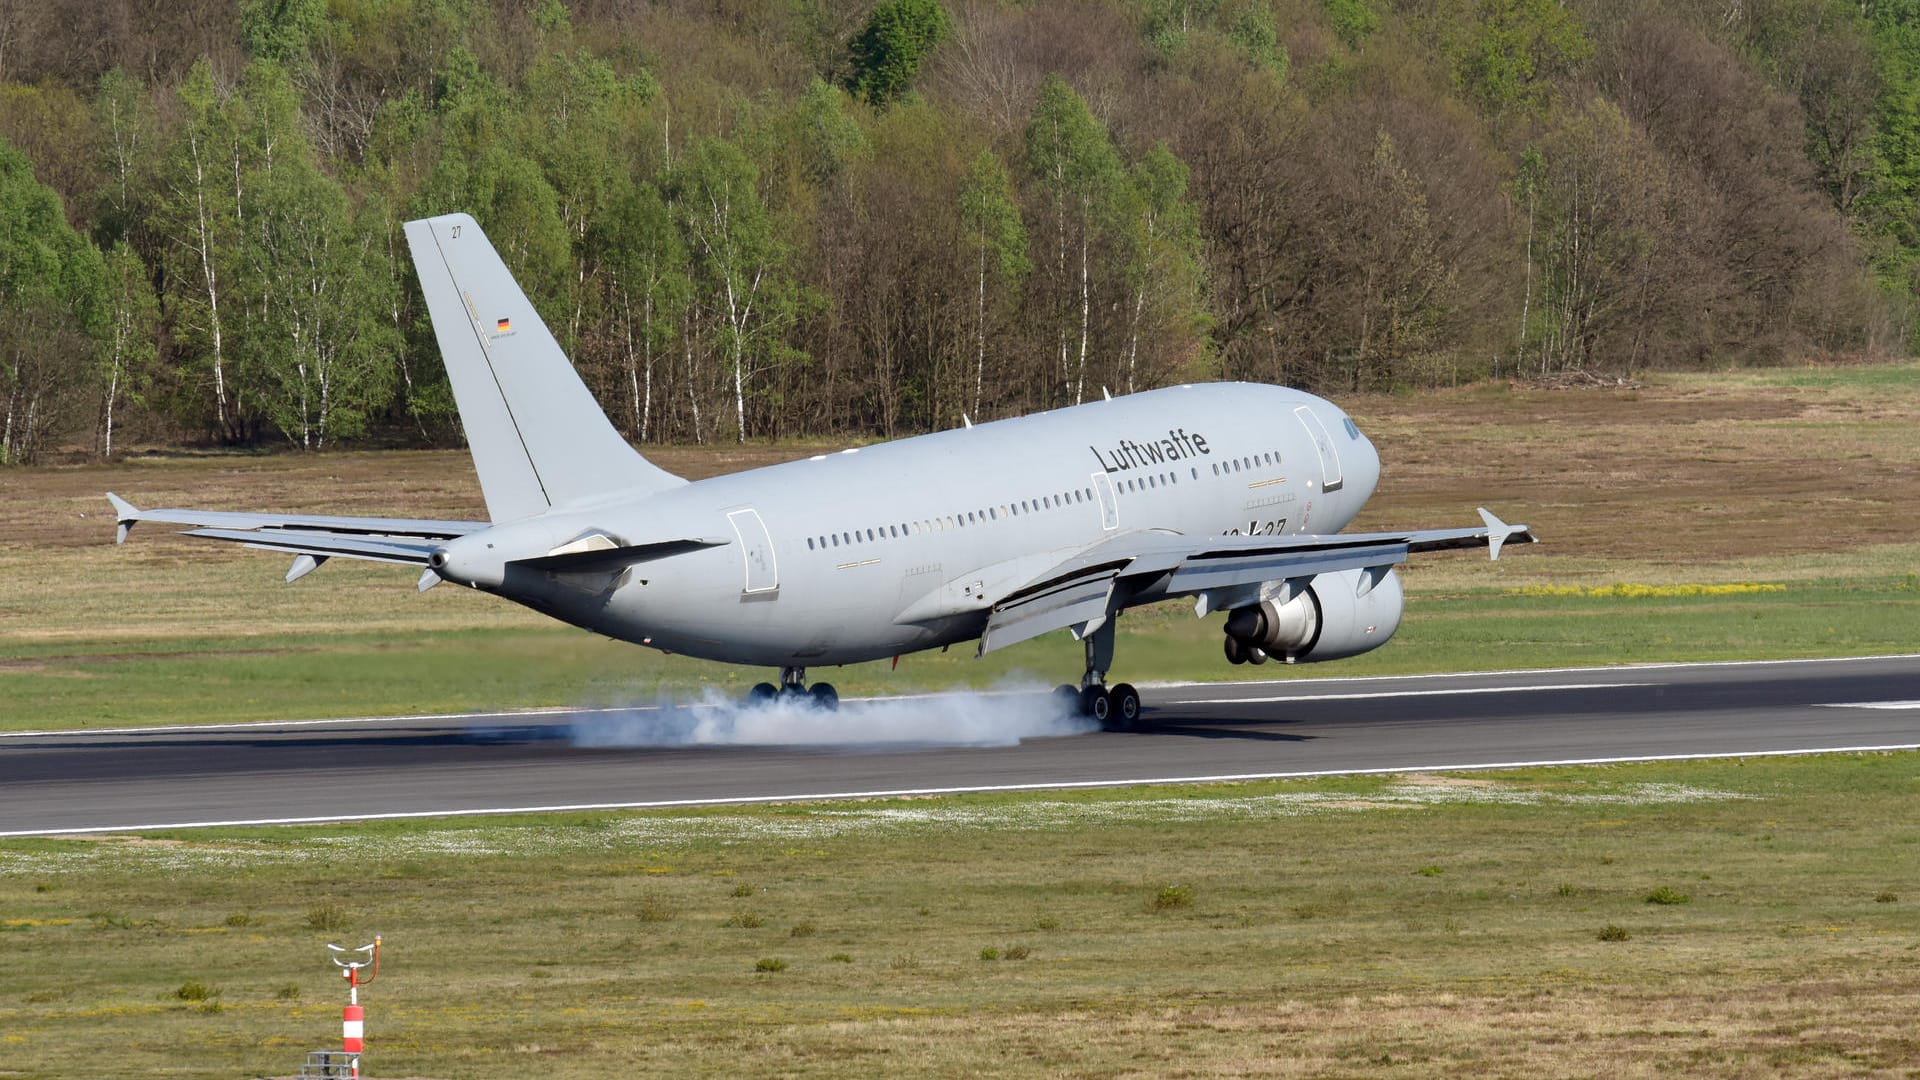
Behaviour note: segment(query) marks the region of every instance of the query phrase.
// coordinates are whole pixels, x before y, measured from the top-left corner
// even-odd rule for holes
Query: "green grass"
[[[669,657],[559,626],[312,634],[275,644],[253,636],[0,643],[0,693],[11,705],[0,717],[0,729],[22,729],[420,713],[645,702],[710,686],[738,694],[766,672]],[[1116,665],[1119,676],[1137,682],[1381,674],[1665,661],[1892,653],[1911,650],[1920,639],[1920,593],[1909,576],[1829,579],[1791,583],[1784,592],[1678,597],[1532,596],[1510,589],[1422,590],[1416,570],[1403,628],[1386,648],[1336,665],[1230,667],[1220,655],[1220,615],[1196,621],[1186,604],[1170,604],[1124,615]],[[1047,683],[1071,680],[1080,669],[1080,646],[1060,633],[975,660],[971,646],[908,656],[895,671],[885,662],[812,671],[848,695],[909,692],[1015,681]]]
[[[292,1072],[303,1050],[334,1045],[343,991],[323,948],[386,936],[381,979],[366,990],[369,1074],[444,1077],[483,1075],[884,1076],[986,1072],[1007,1076],[1252,1075],[1902,1075],[1920,1066],[1909,1023],[1920,997],[1911,883],[1920,857],[1920,757],[1892,754],[1110,791],[976,796],[895,802],[188,832],[147,838],[0,842],[0,1041],[13,1074],[32,1077],[224,1077]],[[755,920],[740,919],[739,883],[751,883]]]

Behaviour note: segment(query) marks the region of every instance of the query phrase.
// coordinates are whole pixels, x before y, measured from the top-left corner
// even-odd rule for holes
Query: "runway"
[[[600,748],[577,745],[571,734],[579,714],[559,712],[369,719],[188,728],[0,735],[0,837],[202,826],[679,805],[1399,771],[1920,747],[1920,655],[1862,659],[1630,667],[1358,679],[1340,678],[1142,687],[1151,731],[1036,738],[1005,746],[819,746]],[[933,708],[925,699],[908,699],[905,709]]]

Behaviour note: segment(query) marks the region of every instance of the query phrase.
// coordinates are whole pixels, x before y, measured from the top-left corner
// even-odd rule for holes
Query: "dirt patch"
[[[1508,520],[1530,524],[1557,553],[1681,562],[1798,554],[1908,541],[1920,533],[1920,501],[1908,493],[1920,461],[1920,384],[1788,386],[1736,375],[1669,377],[1639,387],[1567,390],[1493,384],[1410,396],[1340,397],[1375,442],[1385,463],[1380,488],[1356,528],[1473,524],[1472,507],[1487,504]],[[385,451],[324,454],[147,454],[114,464],[8,470],[0,502],[0,546],[83,546],[111,544],[115,522],[102,494],[111,489],[140,505],[466,519],[484,519],[484,505],[465,451]],[[643,448],[648,457],[667,470],[695,479],[806,457],[843,443]]]

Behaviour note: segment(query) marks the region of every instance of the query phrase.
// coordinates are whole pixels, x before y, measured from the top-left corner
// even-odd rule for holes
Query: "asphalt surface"
[[[938,728],[954,715],[956,727],[1036,705],[992,697],[970,700],[962,712],[943,699],[899,699],[880,705],[848,703],[861,728],[855,745],[583,746],[583,729],[604,743],[609,724],[635,726],[655,741],[684,737],[706,710],[630,710],[372,719],[164,729],[0,735],[0,836],[602,807],[675,805],[906,793],[1112,785],[1164,781],[1920,747],[1920,655],[1881,658],[1744,664],[1647,666],[1463,675],[1143,687],[1150,731],[1031,737],[1009,745],[905,745],[872,736],[876,723]]]

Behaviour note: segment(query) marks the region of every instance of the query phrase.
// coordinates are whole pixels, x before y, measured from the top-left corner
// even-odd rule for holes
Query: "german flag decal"
[[[504,333],[511,331],[510,319],[505,317],[497,319],[497,332]]]

